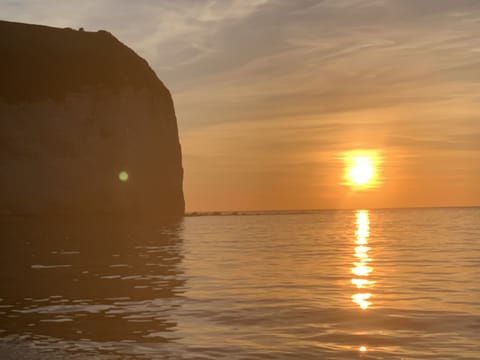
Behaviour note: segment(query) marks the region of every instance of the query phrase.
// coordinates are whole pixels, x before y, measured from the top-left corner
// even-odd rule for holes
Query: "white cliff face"
[[[40,215],[63,214],[123,214],[143,217],[180,216],[185,212],[182,186],[183,176],[180,145],[173,103],[169,91],[157,77],[146,61],[106,31],[90,32],[0,21],[0,146],[0,214],[27,214]]]
[[[67,95],[64,101],[45,100],[10,104],[0,101],[0,214],[128,213],[143,216],[177,215],[183,213],[182,171],[180,147],[173,105],[147,89],[134,89],[127,87],[117,90],[97,86]]]

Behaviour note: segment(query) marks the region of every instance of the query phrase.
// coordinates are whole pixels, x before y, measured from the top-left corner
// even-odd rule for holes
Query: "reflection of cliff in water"
[[[78,223],[61,219],[54,222],[17,218],[2,218],[0,222],[0,297],[1,335],[27,334],[33,337],[46,336],[64,340],[117,341],[139,340],[143,342],[154,341],[167,341],[173,337],[176,324],[174,317],[185,283],[181,268],[182,254],[181,224],[170,225],[130,224],[111,219],[97,219],[93,221]]]

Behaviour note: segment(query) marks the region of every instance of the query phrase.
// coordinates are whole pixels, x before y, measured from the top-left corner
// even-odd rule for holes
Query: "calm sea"
[[[54,221],[0,218],[0,359],[358,359],[480,359],[480,208],[452,208],[448,209],[371,210],[190,217],[175,225],[166,226],[102,219],[74,222],[63,219]]]

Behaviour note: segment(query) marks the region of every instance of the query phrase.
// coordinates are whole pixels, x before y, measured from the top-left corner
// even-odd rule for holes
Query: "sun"
[[[377,175],[380,158],[377,151],[368,151],[354,150],[342,154],[341,158],[343,159],[345,166],[344,179],[343,184],[359,190],[375,187],[380,183]]]
[[[371,158],[365,157],[357,157],[352,159],[353,164],[351,166],[348,171],[349,178],[353,184],[358,185],[365,185],[369,183],[372,179],[374,175],[374,171],[373,162]]]

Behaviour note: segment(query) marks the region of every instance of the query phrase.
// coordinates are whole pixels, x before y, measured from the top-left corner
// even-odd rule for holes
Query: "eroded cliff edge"
[[[90,32],[0,21],[0,214],[132,214],[142,216],[182,216],[184,211],[183,172],[179,136],[172,98],[168,90],[144,60],[106,31]]]

